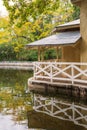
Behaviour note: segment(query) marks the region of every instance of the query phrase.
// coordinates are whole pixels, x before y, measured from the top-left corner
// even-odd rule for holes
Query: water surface
[[[29,92],[28,88],[27,83],[28,78],[33,76],[31,75],[34,74],[30,71],[6,70],[0,70],[0,130],[44,130],[42,129],[49,130],[78,130],[76,129],[83,130],[87,130],[87,106],[86,102],[74,99],[69,98],[71,97],[66,98],[62,96],[57,95],[53,96],[46,94],[48,95],[45,95],[34,93]]]

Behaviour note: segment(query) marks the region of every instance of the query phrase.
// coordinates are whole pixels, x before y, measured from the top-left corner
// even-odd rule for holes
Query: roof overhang
[[[79,41],[81,37],[80,32],[81,31],[72,31],[68,32],[63,32],[53,35],[47,37],[37,41],[27,44],[26,47],[31,48],[38,47],[42,46],[41,47],[51,46],[49,47],[54,46],[65,46],[63,45],[67,46],[65,45],[69,46],[74,44],[77,43],[78,39]]]
[[[78,19],[73,21],[60,25],[55,27],[55,29],[51,32],[55,33],[53,32],[62,32],[67,31],[80,30],[80,19]]]

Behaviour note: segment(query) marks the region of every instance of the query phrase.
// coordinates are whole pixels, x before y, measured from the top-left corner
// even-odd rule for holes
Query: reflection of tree
[[[1,88],[0,93],[0,110],[1,114],[3,112],[5,114],[12,114],[13,116],[13,120],[18,121],[20,121],[26,119],[26,115],[27,111],[31,110],[32,108],[31,96],[30,93],[28,93],[26,94],[22,85],[21,87],[17,85],[17,86],[14,87],[16,88],[4,87],[6,88]]]
[[[29,77],[30,76],[31,78],[32,72],[28,71],[18,70],[9,70],[5,69],[7,70],[0,70],[0,112],[6,114],[12,114],[13,116],[13,120],[17,121],[18,120],[23,120],[27,117],[26,116],[27,111],[32,109],[31,100],[31,95],[30,93],[26,93],[27,85],[27,80]]]
[[[48,115],[62,120],[71,121],[75,123],[77,125],[82,126],[86,128],[87,128],[87,107],[85,106],[77,105],[73,102],[74,103],[70,103],[62,101],[61,101],[55,98],[47,98],[37,95],[39,96],[35,95],[34,98],[34,107],[33,107],[36,112],[40,112]]]
[[[21,86],[22,86],[26,87],[27,85],[27,79],[32,76],[32,72],[31,72],[27,70],[28,71],[20,70],[10,70],[6,69],[4,70],[0,70],[0,87],[15,87],[15,84],[19,84],[21,88]]]

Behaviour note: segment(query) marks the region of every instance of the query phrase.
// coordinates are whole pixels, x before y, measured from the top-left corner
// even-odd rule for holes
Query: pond
[[[0,70],[0,130],[78,130],[76,129],[83,130],[87,130],[87,101],[82,101],[75,99],[70,98],[72,97],[63,97],[63,95],[50,95],[46,93],[47,94],[38,94],[34,92],[30,92],[27,85],[27,81],[29,77],[32,77],[32,71],[6,70]]]

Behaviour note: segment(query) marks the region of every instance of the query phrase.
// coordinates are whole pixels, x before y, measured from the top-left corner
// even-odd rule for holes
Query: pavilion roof
[[[27,44],[26,47],[31,48],[33,47],[34,49],[34,47],[43,46],[43,47],[48,46],[57,46],[70,45],[74,44],[81,38],[80,31],[70,31],[66,32],[61,32],[47,37],[34,42]]]

